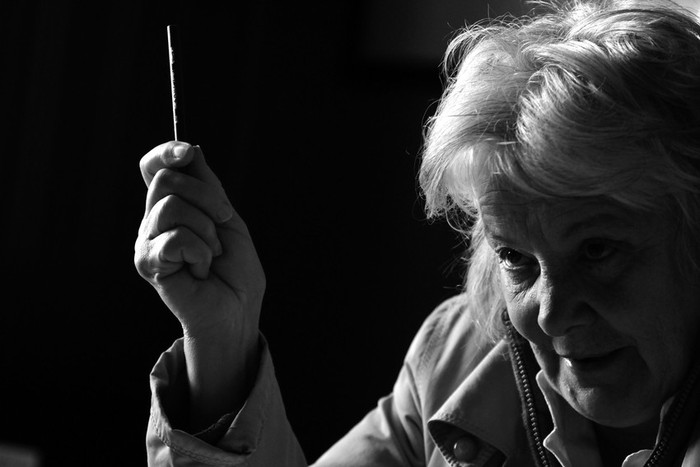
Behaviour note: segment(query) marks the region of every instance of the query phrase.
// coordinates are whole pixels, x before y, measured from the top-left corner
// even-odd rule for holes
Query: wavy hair
[[[469,26],[457,34],[446,51],[444,67],[448,82],[435,114],[427,123],[419,179],[429,217],[446,216],[452,221],[457,218],[469,245],[463,293],[473,317],[494,340],[502,334],[499,316],[504,304],[498,281],[498,260],[485,242],[478,198],[495,184],[536,200],[601,196],[643,212],[667,212],[677,221],[677,254],[693,260],[693,267],[699,268],[700,232],[700,26],[694,18],[678,7],[638,1],[576,0],[542,4],[547,11],[520,18],[507,18]]]

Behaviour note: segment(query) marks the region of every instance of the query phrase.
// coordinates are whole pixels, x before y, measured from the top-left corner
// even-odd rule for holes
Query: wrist
[[[237,327],[232,331],[225,331],[214,333],[193,333],[188,330],[184,336],[184,350],[189,384],[190,402],[190,426],[193,431],[198,431],[206,428],[227,413],[237,413],[243,406],[254,385],[260,360],[260,341],[258,332],[238,334]]]
[[[258,320],[251,318],[248,314],[233,312],[214,314],[206,312],[200,312],[196,317],[180,321],[184,340],[207,346],[215,346],[219,345],[239,347],[258,340]]]

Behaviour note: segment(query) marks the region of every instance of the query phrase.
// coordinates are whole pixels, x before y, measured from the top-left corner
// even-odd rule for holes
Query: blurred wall
[[[191,142],[201,145],[255,239],[269,282],[261,326],[269,341],[292,424],[311,461],[362,417],[391,387],[411,338],[431,309],[459,289],[461,242],[445,224],[426,222],[416,184],[422,127],[441,91],[439,61],[451,30],[460,25],[519,8],[516,2],[447,1],[225,2],[120,1],[108,2],[24,1],[4,6],[0,34],[3,114],[2,190],[3,304],[0,320],[0,443],[30,447],[41,455],[43,466],[145,465],[144,437],[149,406],[148,374],[157,357],[180,334],[178,323],[132,267],[133,245],[143,209],[145,190],[138,169],[139,158],[153,146],[172,138],[165,25],[177,21],[183,31],[187,117]]]

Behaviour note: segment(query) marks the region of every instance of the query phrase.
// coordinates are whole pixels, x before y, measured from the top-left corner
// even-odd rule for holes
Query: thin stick
[[[171,93],[174,136],[175,140],[180,141],[184,141],[187,137],[185,131],[183,105],[182,63],[181,50],[178,39],[177,25],[168,25],[167,28],[170,73]]]

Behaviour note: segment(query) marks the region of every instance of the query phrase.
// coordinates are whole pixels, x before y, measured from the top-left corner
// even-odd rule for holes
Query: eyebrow
[[[560,235],[564,238],[568,238],[579,232],[588,228],[602,228],[606,230],[617,231],[626,230],[624,231],[638,230],[640,226],[631,220],[617,214],[610,212],[599,212],[583,218],[574,222],[563,230]],[[491,229],[490,230],[485,224],[487,241],[493,241],[504,244],[513,244],[517,242],[506,233],[502,235]]]

